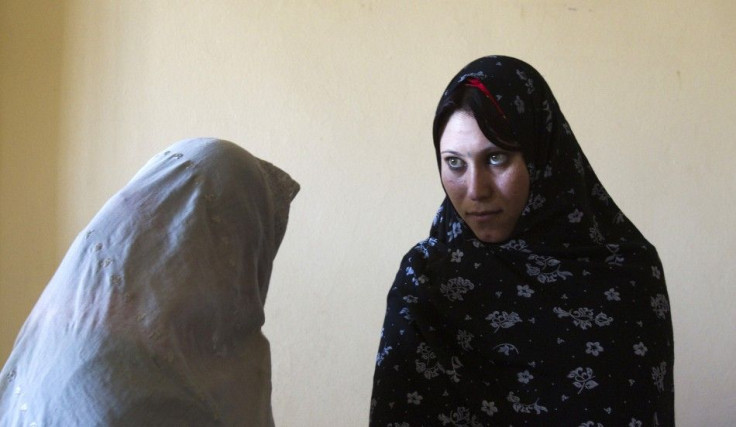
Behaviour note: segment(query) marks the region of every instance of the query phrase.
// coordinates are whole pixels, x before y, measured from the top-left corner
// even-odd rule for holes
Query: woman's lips
[[[501,208],[495,210],[490,210],[478,211],[468,212],[466,215],[471,218],[478,220],[485,220],[490,219],[502,212]]]

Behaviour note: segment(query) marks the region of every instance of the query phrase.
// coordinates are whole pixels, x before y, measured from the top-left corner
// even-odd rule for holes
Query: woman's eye
[[[489,163],[492,165],[500,165],[505,163],[508,159],[508,155],[504,153],[495,153],[490,155],[489,159]]]
[[[458,169],[462,167],[463,167],[464,162],[458,158],[452,157],[451,158],[447,158],[446,161],[448,165],[451,169]]]

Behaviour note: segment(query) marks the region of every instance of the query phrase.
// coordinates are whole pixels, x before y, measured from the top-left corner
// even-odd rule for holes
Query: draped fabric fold
[[[481,81],[504,111],[523,153],[531,179],[529,199],[511,239],[497,244],[478,241],[446,197],[435,217],[428,237],[406,253],[387,299],[387,309],[376,360],[371,407],[371,426],[461,425],[466,426],[505,425],[614,425],[627,426],[674,425],[673,344],[672,326],[662,265],[655,249],[620,210],[595,175],[543,77],[529,65],[511,57],[489,56],[470,63],[451,80],[442,100],[470,78]],[[440,145],[435,133],[435,150]]]
[[[95,425],[272,425],[269,343],[260,331],[264,321],[264,308],[273,262],[285,231],[290,204],[300,187],[285,172],[230,142],[214,139],[197,139],[178,142],[151,159],[124,188],[112,197],[77,237],[22,328],[0,378],[0,426]]]

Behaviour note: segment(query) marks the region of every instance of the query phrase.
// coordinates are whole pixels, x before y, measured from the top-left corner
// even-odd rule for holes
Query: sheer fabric
[[[269,343],[260,331],[264,320],[264,307],[273,261],[285,232],[290,202],[299,190],[298,184],[276,166],[257,158],[235,144],[211,138],[180,141],[150,160],[121,191],[114,195],[76,238],[24,325],[0,377],[0,426],[95,425],[238,425],[259,426],[272,425]]]

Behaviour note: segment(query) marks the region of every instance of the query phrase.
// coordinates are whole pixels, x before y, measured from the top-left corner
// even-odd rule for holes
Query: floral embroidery
[[[527,370],[517,373],[517,377],[519,382],[522,383],[527,384],[535,377]]]
[[[536,402],[529,404],[525,404],[521,403],[520,398],[516,396],[513,392],[509,392],[507,399],[512,404],[512,408],[518,413],[526,413],[528,414],[533,412],[538,415],[544,412],[548,412],[547,407],[540,405]]]
[[[512,344],[508,343],[504,343],[498,345],[494,347],[499,353],[503,353],[507,356],[509,356],[512,351],[516,353],[517,354],[519,353],[518,349]]]
[[[452,369],[446,371],[446,372],[450,377],[452,381],[456,383],[460,382],[460,376],[458,372],[459,368],[463,367],[463,366],[459,359],[455,356],[454,355],[451,359],[451,363]]]
[[[544,100],[542,103],[542,110],[546,113],[545,118],[545,128],[548,133],[551,132],[552,128],[552,113],[550,105],[548,101]]]
[[[460,223],[458,222],[453,222],[451,225],[451,229],[449,230],[447,234],[448,238],[448,241],[451,241],[455,239],[462,234],[462,227]]]
[[[645,356],[648,350],[646,346],[645,346],[643,342],[639,342],[639,343],[634,345],[633,347],[634,349],[634,353],[639,356]]]
[[[615,266],[622,266],[624,261],[624,257],[618,253],[621,247],[617,244],[605,244],[606,248],[611,252],[611,255],[607,257],[605,261],[610,265]]]
[[[529,200],[523,212],[523,215],[527,215],[531,212],[539,209],[544,206],[544,204],[546,201],[545,197],[539,194],[533,194],[535,195],[530,195]]]
[[[595,377],[592,368],[586,368],[578,367],[572,371],[568,374],[568,378],[573,379],[573,384],[578,390],[578,394],[582,393],[585,390],[590,390],[598,386],[598,383],[594,379]]]
[[[596,244],[601,244],[605,241],[604,237],[601,232],[597,220],[594,218],[592,218],[592,225],[589,229],[589,235],[592,241],[593,240]]]
[[[664,380],[667,373],[667,366],[666,362],[661,362],[659,366],[652,368],[652,378],[659,392],[664,391]]]
[[[471,414],[469,409],[465,407],[458,407],[456,410],[451,412],[450,415],[440,414],[438,417],[442,424],[443,425],[450,425],[460,427],[483,427],[482,423],[478,421],[476,416]]]
[[[664,319],[669,311],[669,303],[665,295],[661,294],[657,294],[656,297],[651,297],[651,305],[655,313],[659,318]]]
[[[530,94],[534,92],[534,87],[533,80],[527,76],[525,72],[521,70],[517,70],[516,72],[518,77],[525,83],[526,91],[527,89],[527,94]]]
[[[525,109],[524,106],[524,101],[517,95],[514,101],[514,104],[518,113],[521,114],[523,114]]]
[[[421,356],[421,360],[417,359],[415,362],[417,372],[423,374],[425,378],[429,379],[437,377],[440,373],[444,373],[445,371],[441,364],[437,361],[437,357],[434,352],[431,351],[426,343],[421,343],[417,349],[417,353]]]
[[[613,288],[612,288],[605,292],[604,291],[604,296],[605,294],[607,300],[610,301],[619,301],[621,300],[619,292],[617,291]]]
[[[518,291],[517,295],[522,297],[529,298],[533,295],[535,291],[530,288],[529,285],[517,285],[517,291]]]
[[[486,320],[489,320],[491,324],[495,329],[494,332],[498,332],[499,329],[503,328],[505,329],[510,328],[516,324],[522,322],[521,318],[517,313],[513,312],[509,313],[505,312],[494,311],[486,317]]]
[[[430,253],[429,252],[430,248],[436,245],[437,242],[436,239],[430,238],[426,240],[417,244],[416,249],[418,249],[422,254],[425,259],[429,258]]]
[[[376,365],[380,366],[384,359],[389,353],[392,349],[392,346],[386,346],[377,354],[376,359]]]
[[[527,259],[533,263],[526,263],[527,274],[537,279],[541,283],[550,283],[555,282],[559,279],[565,279],[572,276],[572,273],[568,271],[562,271],[560,261],[549,256],[542,256],[533,254]]]
[[[459,330],[457,336],[457,340],[459,345],[462,350],[468,351],[472,350],[471,342],[474,337],[473,334],[464,330]]]
[[[495,406],[495,402],[493,401],[489,401],[483,400],[482,403],[481,411],[489,415],[490,416],[492,416],[500,410]]]
[[[575,326],[578,326],[580,329],[585,330],[592,327],[593,323],[598,326],[608,326],[613,322],[613,318],[609,317],[605,313],[601,312],[596,315],[592,309],[584,307],[579,308],[573,311],[567,311],[558,307],[556,307],[552,310],[557,314],[559,318],[571,317]]]
[[[586,345],[586,353],[594,356],[598,356],[604,350],[600,343],[598,342],[587,342]]]
[[[583,216],[583,212],[577,209],[576,208],[573,212],[568,215],[568,219],[570,223],[580,223]]]
[[[485,79],[487,75],[482,71],[478,71],[476,72],[468,73],[464,74],[457,78],[457,82],[462,82],[470,78],[475,78],[481,80]]]
[[[527,167],[530,178],[530,182],[536,182],[540,179],[541,173],[541,171],[537,169],[536,165],[533,163],[529,162],[528,164],[527,162]]]
[[[581,153],[577,153],[574,160],[574,167],[580,176],[584,176],[585,175],[585,171],[583,165],[583,160],[582,155]]]
[[[428,279],[426,275],[424,275],[416,276],[416,274],[414,270],[411,266],[408,266],[405,270],[405,275],[411,278],[411,280],[414,286],[417,287],[427,282]]]
[[[596,183],[593,187],[591,191],[591,195],[606,203],[607,205],[610,200],[610,197],[604,188],[599,184],[601,183]]]
[[[407,394],[407,402],[410,404],[418,405],[420,404],[423,397],[416,391]]]
[[[458,277],[447,280],[449,281],[440,285],[440,291],[448,300],[453,301],[463,301],[463,294],[465,294],[474,288],[473,283],[468,280]]]
[[[520,239],[518,240],[510,240],[505,244],[500,247],[504,249],[516,251],[529,253],[530,252],[525,241]]]
[[[441,223],[443,218],[442,214],[444,209],[443,206],[440,206],[440,207],[435,214],[432,223],[433,226],[436,226]]]

